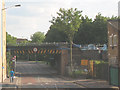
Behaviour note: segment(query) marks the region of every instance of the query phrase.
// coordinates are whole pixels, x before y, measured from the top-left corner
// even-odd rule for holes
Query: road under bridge
[[[33,45],[19,46],[7,46],[7,52],[10,52],[12,56],[17,56],[17,61],[21,60],[21,58],[22,58],[27,61],[31,61],[29,60],[33,61],[33,60],[37,61],[40,60],[38,61],[43,60],[49,60],[51,62],[52,60],[53,64],[55,64],[57,69],[61,75],[64,75],[65,73],[65,67],[68,63],[68,53],[70,49],[69,48],[68,49],[69,45],[68,43],[50,43],[48,44]],[[23,58],[24,57],[26,58]],[[41,58],[42,57],[44,58]]]

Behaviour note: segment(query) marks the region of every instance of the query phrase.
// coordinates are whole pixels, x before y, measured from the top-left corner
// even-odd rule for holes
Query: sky
[[[106,16],[111,17],[112,15],[117,16],[118,14],[118,4],[119,0],[5,0],[5,6],[8,7],[12,6],[16,4],[21,4],[21,7],[8,8],[6,11],[6,29],[9,34],[15,37],[20,38],[26,38],[30,40],[30,36],[34,34],[34,33],[38,31],[43,32],[44,32],[45,35],[49,29],[49,28],[51,24],[49,21],[52,20],[53,15],[55,17],[57,16],[56,12],[58,12],[60,8],[64,8],[67,9],[72,8],[76,8],[81,11],[81,10],[83,11],[82,14],[83,16],[86,15],[90,18],[94,19],[96,15],[100,12],[103,16]]]

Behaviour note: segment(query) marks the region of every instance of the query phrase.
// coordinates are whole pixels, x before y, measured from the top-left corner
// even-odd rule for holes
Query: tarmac
[[[117,86],[109,85],[108,81],[95,79],[74,79],[76,80],[72,79],[71,79],[67,77],[62,77],[62,78],[67,80],[70,79],[68,80],[76,84],[83,86],[85,88],[100,88],[98,89],[103,88],[116,90],[120,90],[119,89]],[[10,83],[10,79],[8,78],[5,79],[3,83],[0,84],[2,84],[2,88],[17,88],[18,86],[18,81],[19,77],[15,77],[14,82],[12,83]]]
[[[117,86],[109,85],[109,82],[104,80],[96,79],[87,79],[82,77],[76,78],[72,78],[65,76],[57,75],[55,78],[54,74],[51,75],[54,75],[50,77],[49,74],[51,73],[55,73],[51,70],[53,69],[51,69],[47,66],[42,64],[37,64],[29,62],[23,63],[18,62],[17,65],[18,68],[17,68],[19,72],[14,73],[16,74],[16,75],[14,79],[14,82],[12,83],[10,83],[10,78],[6,78],[3,83],[0,83],[0,90],[1,90],[1,86],[3,88],[18,88],[23,87],[21,86],[25,84],[22,82],[26,82],[25,80],[27,80],[27,82],[29,81],[34,84],[31,85],[35,87],[34,79],[35,81],[35,79],[39,81],[39,82],[38,85],[39,86],[40,86],[39,83],[42,83],[43,81],[45,82],[49,81],[49,79],[52,81],[50,82],[53,83],[53,81],[55,82],[55,80],[57,81],[58,81],[59,84],[61,79],[61,81],[69,82],[75,84],[77,86],[79,86],[85,88],[98,88],[96,89],[100,88],[99,89],[103,88],[101,89],[105,88],[116,90],[120,90]],[[38,74],[37,79],[35,77],[31,76],[22,77],[21,74],[21,73],[24,74],[28,73],[27,74],[27,75],[32,74],[30,75],[34,74]],[[47,77],[43,77],[42,79],[42,74],[48,75]],[[67,85],[63,83],[59,85],[65,85],[63,86]],[[29,72],[33,71],[32,72],[32,73]],[[51,79],[55,79],[53,80],[51,80]],[[32,84],[28,83],[30,84],[29,86]],[[58,78],[59,80],[57,80]]]

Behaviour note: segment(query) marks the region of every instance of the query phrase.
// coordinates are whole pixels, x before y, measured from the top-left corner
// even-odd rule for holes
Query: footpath
[[[8,78],[5,79],[3,83],[2,82],[0,87],[5,88],[17,88],[17,83],[18,77],[16,77],[15,76],[14,81],[13,83],[10,83],[10,79]]]
[[[11,84],[10,79],[11,78],[6,78],[3,83],[0,84],[0,87],[5,88],[17,88],[19,83],[18,84],[19,79],[20,79],[18,75],[19,75],[17,72],[13,82]]]
[[[67,77],[61,76],[60,77],[62,78],[73,82],[74,83],[82,86],[89,89],[90,88],[97,88],[101,89],[105,88],[108,89],[119,90],[119,88],[117,86],[109,85],[109,82],[104,80],[96,79],[84,79],[86,78],[82,79],[84,78],[79,78],[75,79]]]
[[[66,77],[60,76],[62,78],[66,80],[70,81],[74,83],[82,86],[89,89],[90,88],[100,88],[98,89],[102,88],[100,89],[106,88],[115,90],[119,90],[117,86],[108,85],[110,84],[107,82],[108,81],[94,79],[74,79]],[[4,79],[6,80],[2,83],[2,88],[17,88],[18,81],[19,77],[17,77],[15,78],[13,83],[10,83],[10,79],[8,78]]]
[[[80,79],[82,80],[75,80],[74,84],[75,83],[81,85],[87,88],[110,88],[115,90],[119,90],[117,86],[108,85],[110,84],[108,82],[103,80],[99,80],[87,79],[82,79],[84,80]]]

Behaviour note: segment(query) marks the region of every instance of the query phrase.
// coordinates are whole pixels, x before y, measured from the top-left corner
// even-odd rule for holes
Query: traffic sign
[[[88,65],[88,60],[81,60],[81,65],[86,66]]]
[[[36,52],[37,52],[37,48],[34,48],[33,51]]]

